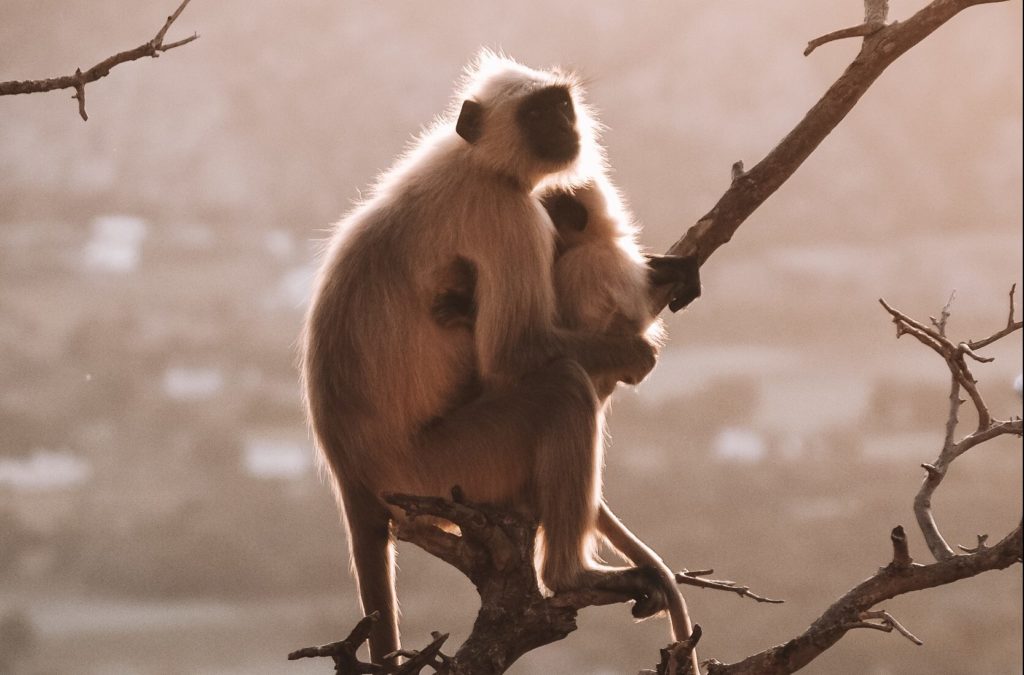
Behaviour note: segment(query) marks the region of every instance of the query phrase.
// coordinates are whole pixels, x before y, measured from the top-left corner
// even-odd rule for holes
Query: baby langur
[[[597,172],[585,184],[574,188],[556,188],[543,192],[541,199],[557,231],[554,281],[560,323],[567,328],[611,335],[645,335],[654,340],[660,340],[664,331],[652,308],[652,286],[672,285],[672,311],[683,308],[700,295],[699,266],[696,259],[673,256],[642,255],[636,240],[638,226],[623,204],[619,193],[603,172]],[[605,400],[612,392],[617,382],[604,378],[594,381],[599,397]]]
[[[371,658],[377,663],[399,648],[391,524],[405,515],[381,499],[387,491],[446,497],[459,485],[468,500],[508,505],[539,520],[545,548],[539,576],[551,591],[593,586],[643,596],[657,593],[658,582],[637,569],[613,571],[596,564],[590,546],[598,525],[602,463],[599,430],[600,403],[590,380],[594,377],[639,383],[655,364],[656,346],[636,334],[603,334],[558,326],[552,269],[556,237],[550,220],[533,192],[540,184],[569,184],[599,158],[591,122],[575,79],[559,72],[534,70],[507,59],[484,54],[470,73],[449,114],[437,122],[378,182],[369,196],[338,224],[327,246],[307,315],[303,339],[302,372],[308,416],[323,463],[329,469],[348,530],[350,551],[364,613],[381,612],[369,635]],[[473,289],[466,325],[457,329],[470,338],[457,341],[437,319],[437,299],[453,287],[469,284]]]
[[[599,334],[629,336],[644,335],[653,342],[661,339],[662,325],[654,313],[651,301],[653,286],[670,285],[675,310],[684,307],[700,295],[699,266],[694,258],[642,255],[636,240],[638,227],[603,171],[595,171],[595,176],[580,186],[552,188],[542,191],[540,199],[557,231],[556,250],[553,273],[559,324],[570,329]],[[671,620],[673,640],[688,638],[690,629],[684,601],[672,573],[658,555],[630,531],[601,500],[597,518],[597,531],[620,553],[636,566],[654,571],[659,581],[659,591],[638,598],[632,614],[641,619],[667,609]],[[456,264],[447,273],[432,309],[436,322],[450,331],[451,341],[468,340],[475,316],[473,276]],[[617,382],[614,377],[596,375],[591,377],[601,405],[599,442],[603,440],[604,410]]]
[[[615,188],[603,173],[599,173],[585,184],[572,190],[558,189],[546,192],[541,199],[558,233],[554,278],[560,322],[568,328],[607,334],[633,335],[646,334],[649,339],[661,340],[662,324],[651,307],[652,286],[672,284],[673,309],[685,307],[700,295],[699,267],[695,259],[672,256],[643,256],[636,241],[637,227]],[[636,565],[650,567],[657,571],[663,586],[665,605],[659,605],[659,598],[651,597],[634,605],[633,614],[641,619],[664,608],[669,611],[674,640],[682,640],[689,636],[688,613],[672,572],[655,552],[631,532],[602,501],[598,516],[598,530],[614,548]],[[604,408],[617,383],[610,377],[593,377],[595,388]],[[603,429],[604,415],[598,420]]]

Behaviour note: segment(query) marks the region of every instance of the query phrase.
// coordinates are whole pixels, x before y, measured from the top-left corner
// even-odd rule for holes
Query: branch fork
[[[978,382],[967,363],[968,358],[979,363],[990,363],[995,359],[977,354],[975,350],[983,348],[1021,329],[1022,323],[1014,320],[1014,295],[1016,286],[1012,285],[1009,294],[1009,314],[1006,326],[982,340],[953,342],[946,335],[947,324],[951,314],[952,295],[943,309],[939,320],[931,319],[932,326],[926,326],[889,305],[884,299],[879,302],[890,315],[897,328],[897,336],[909,334],[943,358],[951,375],[949,401],[944,441],[936,461],[920,465],[926,470],[926,476],[914,501],[914,509],[919,526],[931,552],[936,560],[945,560],[958,555],[941,534],[932,512],[932,496],[947,475],[953,461],[977,445],[1002,435],[1021,435],[1021,419],[1000,420],[994,419],[978,386]],[[961,391],[966,391],[978,417],[977,428],[959,440],[955,438],[959,422],[959,409],[966,401],[959,396]],[[960,547],[962,551],[970,553],[978,550]]]
[[[43,92],[73,87],[75,94],[70,98],[77,100],[79,113],[84,122],[88,120],[85,104],[85,85],[96,81],[108,75],[112,68],[122,63],[146,57],[156,58],[162,53],[187,44],[199,38],[197,33],[183,39],[165,44],[164,38],[168,30],[191,0],[183,0],[174,12],[167,17],[164,24],[152,39],[132,49],[120,52],[100,62],[83,72],[79,67],[73,75],[39,80],[12,81],[0,82],[0,96]]]

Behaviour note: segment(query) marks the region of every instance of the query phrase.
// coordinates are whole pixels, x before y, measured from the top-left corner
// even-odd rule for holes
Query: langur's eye
[[[528,111],[528,116],[535,119],[540,117],[541,115],[541,110],[536,108],[533,108]]]

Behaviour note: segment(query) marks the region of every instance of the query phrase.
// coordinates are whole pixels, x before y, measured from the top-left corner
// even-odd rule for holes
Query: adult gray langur
[[[364,613],[381,612],[370,636],[371,659],[378,661],[399,647],[391,522],[404,516],[381,500],[385,491],[447,497],[457,484],[469,500],[505,504],[538,519],[543,550],[539,579],[552,591],[591,586],[634,584],[638,596],[655,595],[649,575],[603,567],[592,555],[600,503],[601,446],[598,437],[601,404],[591,378],[607,378],[636,384],[655,365],[656,347],[641,335],[575,330],[558,325],[552,269],[556,232],[534,189],[571,184],[601,157],[576,80],[558,71],[537,71],[485,52],[472,67],[450,113],[432,126],[395,165],[381,176],[369,196],[338,224],[324,252],[303,334],[302,372],[308,415],[323,464],[329,469],[349,534],[350,553]],[[454,340],[435,317],[436,299],[454,279],[473,282],[471,340]]]

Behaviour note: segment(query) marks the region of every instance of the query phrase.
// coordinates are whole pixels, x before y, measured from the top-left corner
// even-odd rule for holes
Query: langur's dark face
[[[576,116],[569,90],[563,86],[551,86],[532,93],[521,102],[516,112],[516,121],[529,150],[540,160],[554,162],[567,162],[576,158],[580,148],[579,136],[575,128]]]

